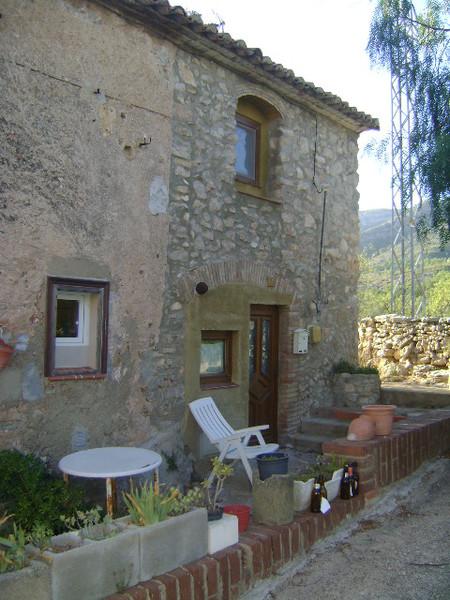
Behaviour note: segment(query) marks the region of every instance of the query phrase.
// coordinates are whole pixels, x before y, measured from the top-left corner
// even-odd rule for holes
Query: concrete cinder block
[[[196,509],[187,513],[147,527],[139,528],[141,564],[141,572],[140,576],[142,581],[172,570],[179,566],[201,558],[208,553],[208,525],[206,509]]]
[[[212,554],[221,550],[231,545],[238,543],[239,539],[238,522],[237,516],[229,514],[223,514],[222,519],[208,523],[208,553]]]
[[[44,558],[50,563],[52,600],[97,600],[138,583],[140,579],[140,560],[139,537],[138,528],[129,528],[110,538],[97,541],[85,540],[81,546],[59,553],[44,552]]]
[[[0,598],[3,600],[19,600],[29,598],[33,598],[33,600],[51,600],[50,573],[50,569],[43,563],[32,561],[30,566],[20,570],[0,575]]]
[[[269,525],[278,525],[290,523],[294,517],[294,503],[293,480],[292,475],[274,475],[263,481],[256,476],[253,479],[253,522]]]

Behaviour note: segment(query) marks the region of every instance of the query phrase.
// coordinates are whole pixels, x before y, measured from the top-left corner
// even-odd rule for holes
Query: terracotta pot
[[[11,357],[14,350],[10,345],[6,344],[0,338],[0,369],[4,368],[8,363]]]
[[[349,426],[347,436],[347,440],[352,441],[366,441],[372,439],[376,434],[376,430],[375,421],[368,415],[364,414],[357,418],[352,421]]]
[[[375,422],[375,431],[376,435],[388,435],[391,433],[392,429],[395,408],[395,405],[367,405],[362,407],[363,415],[370,417]]]

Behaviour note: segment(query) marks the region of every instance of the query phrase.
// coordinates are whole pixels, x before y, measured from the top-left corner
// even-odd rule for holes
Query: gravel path
[[[375,505],[361,513],[357,521],[341,526],[333,536],[317,544],[305,560],[298,562],[283,573],[260,585],[245,596],[246,600],[299,600],[304,598],[385,600],[450,600],[450,458],[442,458],[426,464],[412,476],[391,487]]]

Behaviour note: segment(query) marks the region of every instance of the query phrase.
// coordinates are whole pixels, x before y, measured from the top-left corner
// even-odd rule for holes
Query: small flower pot
[[[388,435],[392,432],[392,428],[395,408],[395,405],[368,405],[362,407],[363,414],[371,418],[375,424],[375,432],[377,436],[384,435]]]
[[[208,509],[207,513],[209,522],[212,521],[220,520],[222,518],[224,510],[222,507],[216,508],[218,509],[212,510]]]
[[[242,504],[224,505],[224,513],[229,514],[235,515],[238,519],[239,529],[239,533],[244,533],[247,529],[249,524],[250,512],[251,510],[249,506]]]
[[[261,454],[256,457],[259,472],[259,476],[262,481],[274,475],[284,475],[288,473],[288,455],[285,453],[275,452],[271,453]]]
[[[0,369],[6,367],[13,353],[14,349],[13,347],[5,343],[4,341],[0,339]]]

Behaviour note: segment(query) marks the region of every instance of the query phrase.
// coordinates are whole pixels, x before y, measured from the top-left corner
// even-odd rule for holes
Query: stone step
[[[296,433],[298,434],[291,435],[289,439],[290,444],[296,449],[306,452],[311,452],[322,453],[322,446],[323,442],[333,440],[336,436],[330,438],[323,436],[300,433]]]
[[[328,417],[313,417],[303,418],[301,423],[300,432],[306,434],[336,438],[337,437],[344,437],[347,431],[348,425],[347,421]]]
[[[393,404],[400,407],[417,408],[430,409],[450,407],[450,391],[443,388],[428,388],[424,386],[389,384],[383,384],[381,391],[381,404]]]

